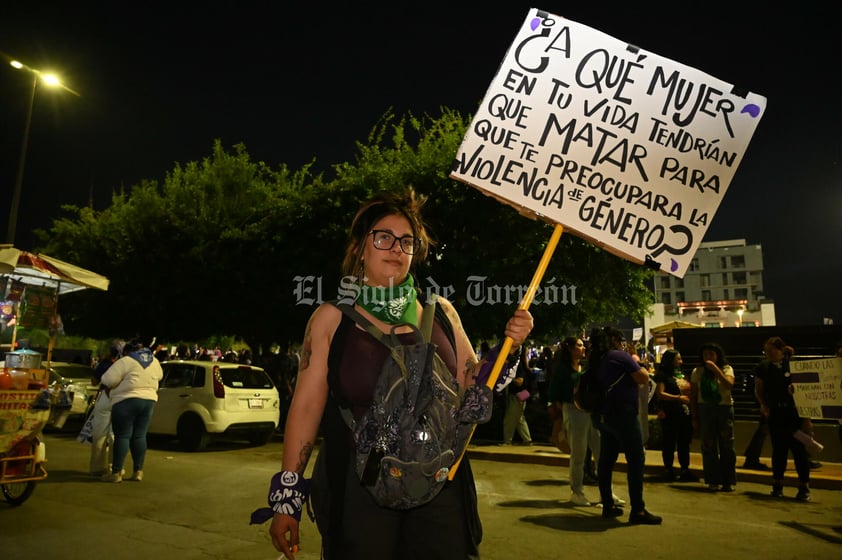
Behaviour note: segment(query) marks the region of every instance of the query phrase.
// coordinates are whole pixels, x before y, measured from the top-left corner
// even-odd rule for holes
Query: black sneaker
[[[638,512],[630,514],[629,519],[629,524],[637,524],[654,525],[658,525],[662,523],[662,517],[654,515],[645,510]]]
[[[728,493],[736,491],[735,490],[735,489],[732,485],[724,484],[724,486],[723,484],[719,490],[719,491]]]
[[[745,469],[765,471],[769,471],[769,467],[765,464],[758,461],[746,461],[742,468]]]
[[[818,461],[813,460],[809,460],[809,468],[812,469],[818,469],[822,467],[822,463]]]
[[[623,508],[616,506],[604,507],[603,505],[602,512],[602,517],[609,519],[619,517],[623,515]]]
[[[810,501],[811,497],[809,488],[804,487],[800,487],[798,491],[796,496],[796,500],[804,502]]]
[[[781,498],[784,496],[783,493],[783,485],[781,484],[775,483],[777,484],[773,484],[772,492],[769,494],[773,497],[777,498]]]

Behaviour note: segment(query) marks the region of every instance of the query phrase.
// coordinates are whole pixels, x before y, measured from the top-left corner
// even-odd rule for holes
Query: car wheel
[[[209,442],[210,438],[201,419],[194,415],[189,415],[181,418],[178,423],[177,428],[177,435],[180,446],[184,451],[193,452],[203,450]]]
[[[36,482],[34,481],[27,481],[29,482],[9,483],[0,485],[2,488],[2,493],[6,501],[13,505],[19,505],[25,502],[30,497],[34,490]]]
[[[264,431],[257,431],[250,433],[247,439],[252,445],[259,446],[265,445],[269,443],[272,439],[274,435],[274,430],[266,430]]]

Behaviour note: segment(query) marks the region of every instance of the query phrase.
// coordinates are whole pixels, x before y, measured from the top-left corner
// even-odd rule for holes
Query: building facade
[[[745,239],[701,243],[684,277],[680,278],[661,272],[654,277],[655,307],[644,328],[655,326],[673,321],[682,321],[704,327],[740,327],[775,326],[774,302],[765,296],[763,282],[763,258],[761,244],[747,244]]]

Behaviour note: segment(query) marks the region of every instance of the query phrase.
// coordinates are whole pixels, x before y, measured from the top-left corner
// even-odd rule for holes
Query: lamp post
[[[28,101],[20,156],[10,209],[6,241],[10,245],[14,243],[18,213],[20,202],[25,163],[32,117],[35,95],[39,80],[51,87],[59,87],[77,96],[81,95],[62,83],[58,77],[49,73],[44,73],[39,70],[30,67],[16,60],[10,60],[10,65],[16,69],[26,71],[31,74],[32,82]]]

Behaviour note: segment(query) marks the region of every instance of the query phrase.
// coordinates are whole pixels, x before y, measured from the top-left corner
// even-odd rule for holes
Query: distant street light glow
[[[36,90],[39,81],[52,88],[60,88],[79,97],[79,93],[62,83],[57,75],[40,71],[14,59],[9,59],[10,64],[13,68],[29,72],[33,78],[29,96],[21,150],[15,186],[10,207],[6,243],[10,244],[14,243],[18,213],[20,202],[24,170]]]
[[[53,74],[42,74],[41,77],[44,83],[48,85],[53,87],[57,86],[61,86],[61,82],[59,78]]]

